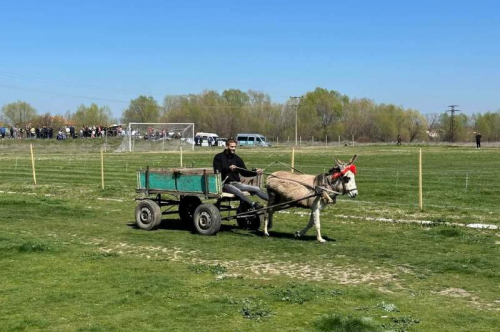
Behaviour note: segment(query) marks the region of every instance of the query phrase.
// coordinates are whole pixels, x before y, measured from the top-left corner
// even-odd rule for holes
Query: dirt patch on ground
[[[489,310],[500,311],[500,305],[499,307],[500,300],[497,304],[497,301],[493,301],[493,303],[486,303],[478,297],[467,291],[463,289],[459,288],[449,288],[436,293],[440,295],[456,298],[460,298],[465,299],[469,301],[470,305],[479,310]]]
[[[242,277],[249,279],[271,280],[275,277],[283,276],[304,281],[328,281],[340,284],[348,285],[365,284],[374,286],[382,293],[391,294],[396,291],[405,290],[404,286],[400,284],[402,274],[414,274],[411,266],[397,266],[392,269],[378,267],[374,270],[361,266],[356,267],[344,266],[338,266],[332,263],[319,263],[301,264],[288,261],[283,261],[267,255],[265,260],[261,259],[221,260],[214,260],[204,259],[202,251],[190,250],[176,246],[168,247],[164,246],[136,245],[124,242],[110,242],[106,239],[99,238],[87,239],[82,238],[77,234],[66,234],[70,238],[64,244],[75,244],[88,245],[101,252],[139,257],[144,259],[180,262],[187,264],[198,264],[215,265],[219,264],[227,268],[227,273],[216,278],[231,277]],[[471,306],[479,310],[489,310],[500,311],[500,302],[486,303],[475,295],[461,288],[448,288],[440,291],[430,292],[438,295],[467,300]],[[60,237],[54,233],[50,233],[49,236]]]
[[[448,296],[458,298],[465,298],[470,297],[473,295],[463,289],[457,288],[449,288],[447,289],[439,292],[437,293],[441,295]]]
[[[201,258],[202,253],[195,250],[190,251],[186,251],[179,247],[145,246],[134,245],[122,242],[113,244],[108,243],[104,244],[102,240],[96,239],[88,241],[82,241],[81,244],[98,246],[99,251],[124,255],[130,255],[142,257],[148,259],[165,259],[193,264],[207,264],[211,265],[220,264],[228,268],[229,272],[233,275],[241,275],[247,278],[269,279],[275,276],[285,276],[296,279],[305,280],[325,281],[329,280],[341,284],[356,284],[384,282],[393,280],[393,273],[380,269],[373,271],[362,267],[356,268],[344,266],[337,266],[331,263],[324,264],[302,264],[290,262],[274,261],[270,256],[265,261],[257,259],[227,260],[208,260]]]

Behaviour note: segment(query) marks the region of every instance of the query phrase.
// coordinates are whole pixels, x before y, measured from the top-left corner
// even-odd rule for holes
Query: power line
[[[119,103],[129,103],[129,101],[120,100],[104,98],[87,96],[79,95],[67,94],[65,93],[53,92],[41,90],[28,88],[24,88],[12,85],[4,84],[0,83],[0,87],[6,88],[6,89],[23,91],[30,92],[34,92],[54,95],[61,96],[71,97],[84,99],[95,100],[96,100]]]
[[[119,89],[107,87],[97,86],[85,84],[69,82],[65,81],[60,81],[42,78],[39,77],[26,75],[10,72],[0,70],[0,75],[12,78],[18,78],[26,80],[35,81],[46,83],[50,83],[62,85],[67,87],[71,87],[88,89],[100,91],[107,90],[111,92],[129,94],[135,94],[136,92],[128,90],[123,89]]]
[[[0,76],[3,76],[11,78],[17,78],[25,80],[56,84],[68,87],[81,88],[99,91],[107,91],[111,92],[127,94],[143,95],[146,93],[139,93],[139,92],[126,89],[122,89],[114,88],[106,86],[99,86],[87,84],[78,83],[66,81],[62,81],[36,76],[22,74],[4,70],[0,70]],[[281,99],[288,98],[288,96],[281,95],[279,96],[268,96],[276,99]],[[188,95],[190,94],[177,94],[173,96],[179,96]],[[161,93],[150,92],[149,94],[154,94],[156,95]]]
[[[101,101],[127,104],[131,102],[130,101],[90,96],[70,94],[60,92],[56,92],[37,89],[29,88],[25,88],[13,85],[6,84],[0,83],[0,87],[6,88],[6,89],[23,91],[40,93],[53,95],[69,97],[79,98],[91,100],[97,100]],[[197,107],[203,109],[233,109],[238,108],[238,106],[222,105],[213,106],[205,105],[187,105],[187,108],[195,108]],[[243,108],[253,108],[251,109],[259,108],[263,108],[276,106],[278,104],[270,102],[271,103],[260,105],[242,105]],[[180,108],[181,108],[185,105],[181,105]]]

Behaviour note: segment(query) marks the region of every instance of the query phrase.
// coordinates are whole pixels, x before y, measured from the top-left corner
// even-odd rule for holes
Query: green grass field
[[[296,167],[310,174],[319,174],[333,165],[332,156],[345,160],[358,153],[358,198],[353,200],[343,197],[322,213],[322,232],[327,244],[317,243],[313,228],[303,239],[293,239],[293,233],[306,225],[308,218],[305,210],[292,209],[276,214],[270,239],[260,233],[239,229],[234,222],[226,222],[216,236],[206,237],[194,234],[173,214],[163,221],[159,230],[150,232],[137,229],[134,225],[136,170],[148,166],[179,167],[179,153],[105,153],[105,189],[101,190],[99,141],[34,142],[37,186],[33,182],[28,141],[0,141],[0,304],[0,331],[416,331],[497,331],[500,324],[500,231],[468,228],[464,225],[478,223],[499,226],[500,156],[498,148],[476,150],[471,147],[405,146],[318,147],[296,149]],[[265,149],[242,149],[238,151],[249,167],[265,167],[277,160],[290,164],[290,149],[276,147]],[[184,165],[210,168],[213,155],[221,149],[202,148],[183,153]],[[423,152],[424,211],[418,208],[418,148]],[[283,166],[273,165],[265,171],[284,170]]]

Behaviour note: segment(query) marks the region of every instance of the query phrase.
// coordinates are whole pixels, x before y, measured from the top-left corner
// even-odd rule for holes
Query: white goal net
[[[194,123],[129,123],[126,134],[123,141],[118,150],[119,151],[154,151],[177,150],[181,147],[194,149]]]

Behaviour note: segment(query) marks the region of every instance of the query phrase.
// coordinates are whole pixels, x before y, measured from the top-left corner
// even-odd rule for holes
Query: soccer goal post
[[[194,151],[194,123],[129,123],[127,132],[128,142],[128,151],[158,151],[179,149],[179,147],[190,147]]]

